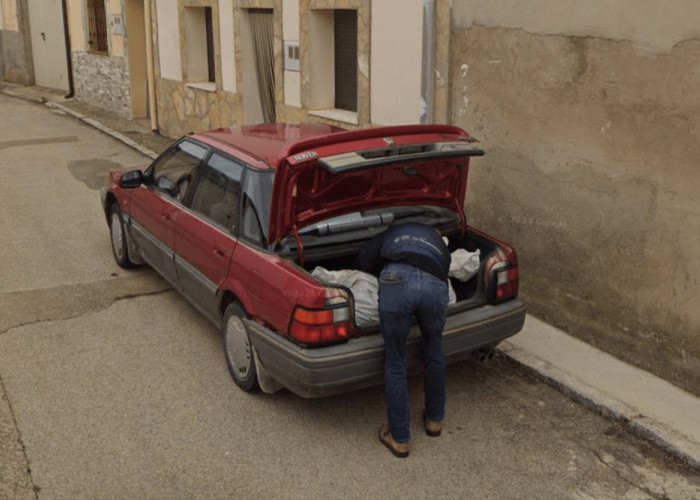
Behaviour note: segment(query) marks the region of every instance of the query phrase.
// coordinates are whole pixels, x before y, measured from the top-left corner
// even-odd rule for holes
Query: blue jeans
[[[413,315],[417,319],[422,335],[421,347],[425,367],[424,402],[428,418],[434,421],[443,421],[445,408],[445,364],[442,346],[442,331],[444,327],[448,297],[448,288],[446,283],[433,275],[411,265],[391,262],[382,269],[379,280],[379,307],[380,323],[385,345],[385,389],[389,429],[395,441],[402,443],[411,440],[406,357],[407,341]]]

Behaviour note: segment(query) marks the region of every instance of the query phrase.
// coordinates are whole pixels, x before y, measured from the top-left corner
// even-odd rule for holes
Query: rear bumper
[[[320,397],[349,391],[381,383],[383,379],[384,353],[382,335],[370,335],[353,339],[343,344],[318,348],[304,348],[252,321],[247,321],[250,338],[266,371],[289,390],[303,397]],[[443,335],[443,347],[447,364],[463,360],[474,350],[494,344],[519,332],[524,324],[525,306],[522,300],[516,299],[496,306],[483,306],[476,309],[457,313],[448,316]],[[410,372],[420,370],[422,366],[420,355],[420,332],[418,326],[414,325],[409,336],[408,345],[408,364]]]

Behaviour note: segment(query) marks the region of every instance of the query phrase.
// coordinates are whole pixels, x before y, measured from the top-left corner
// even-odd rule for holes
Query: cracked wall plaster
[[[700,310],[695,306],[700,288],[700,232],[688,229],[700,226],[700,172],[696,167],[700,148],[700,74],[694,69],[700,56],[700,41],[681,42],[670,54],[641,51],[631,43],[588,36],[543,36],[518,29],[472,26],[469,30],[452,33],[452,121],[480,139],[487,154],[470,168],[467,208],[471,223],[515,245],[521,263],[521,290],[532,314],[616,356],[698,395],[700,382]]]
[[[453,27],[458,30],[465,30],[477,25],[489,28],[504,28],[521,29],[531,34],[593,37],[619,41],[629,41],[639,48],[654,53],[668,53],[681,42],[700,38],[700,3],[696,0],[677,0],[669,3],[656,0],[616,0],[614,4],[607,0],[591,0],[584,2],[577,0],[529,0],[525,2],[518,0],[503,0],[496,2],[489,0],[453,0]]]

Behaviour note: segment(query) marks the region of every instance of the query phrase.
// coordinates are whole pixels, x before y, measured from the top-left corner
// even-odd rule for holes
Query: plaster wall
[[[0,0],[0,10],[2,11],[0,14],[0,28],[6,31],[19,32],[19,24],[16,0]]]
[[[696,167],[700,151],[700,77],[697,62],[700,58],[700,5],[693,1],[656,2],[643,0],[608,2],[593,0],[585,3],[563,0],[499,1],[454,1],[452,40],[452,121],[480,138],[488,155],[472,163],[467,197],[469,222],[513,243],[518,249],[521,268],[521,289],[531,313],[625,360],[700,396],[700,310],[696,305],[700,290],[700,170]]]
[[[109,43],[110,56],[115,57],[125,57],[125,36],[115,32],[113,15],[121,16],[121,22],[124,23],[125,19],[124,13],[122,9],[122,0],[109,0],[105,3],[107,19],[108,31],[110,40]]]
[[[153,16],[157,26],[157,33],[160,77],[163,78],[177,81],[182,80],[182,69],[180,47],[180,34],[178,12],[178,3],[172,0],[155,0],[156,15]]]
[[[4,80],[5,74],[5,66],[4,61],[5,57],[3,49],[3,31],[4,30],[0,29],[0,80]],[[0,19],[0,25],[1,27],[1,23],[2,19]],[[1,10],[1,5],[0,8]]]
[[[453,0],[453,21],[456,28],[465,29],[473,25],[491,28],[503,28],[520,29],[534,34],[591,37],[619,41],[627,41],[637,48],[653,53],[670,53],[678,43],[700,36],[700,4],[695,0],[669,0],[662,2],[655,0],[616,0],[613,4],[608,0],[530,0],[523,2],[519,0]]]
[[[299,21],[299,0],[283,0],[282,5],[283,41],[300,42]],[[283,75],[284,81],[284,105],[301,108],[301,71],[285,70]]]
[[[221,53],[222,90],[229,92],[236,92],[236,87],[235,45],[233,7],[233,0],[219,0],[219,4]]]
[[[419,123],[421,106],[422,39],[423,31],[423,0],[385,0],[372,3],[371,56],[371,116],[372,122],[386,125]]]
[[[28,18],[26,10],[26,4],[17,4],[18,0],[0,0],[0,9],[2,13],[0,17],[0,80],[23,85],[34,85],[34,71],[32,61],[28,24]]]
[[[204,22],[204,8],[186,8],[181,11],[186,41],[184,57],[186,62],[187,74],[187,78],[189,82],[208,82],[207,42],[207,37],[206,26]]]
[[[28,53],[26,49],[26,40],[22,33],[14,31],[0,30],[0,80],[23,85],[32,85],[33,79],[29,72],[28,62],[27,61]]]
[[[310,98],[307,104],[310,110],[334,108],[335,88],[333,21],[333,10],[319,10],[312,10],[309,16],[309,59]]]
[[[83,2],[72,0],[66,1],[66,10],[68,23],[68,27],[70,35],[70,45],[71,51],[79,50],[83,52],[86,48],[86,28],[84,22]]]
[[[299,0],[282,0],[283,30],[283,40],[299,41],[300,37],[299,26]]]

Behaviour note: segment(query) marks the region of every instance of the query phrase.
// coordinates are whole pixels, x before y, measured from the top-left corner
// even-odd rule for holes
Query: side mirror
[[[157,179],[156,184],[156,188],[174,198],[178,197],[180,191],[177,185],[172,181],[164,176],[162,176]]]
[[[126,189],[131,189],[139,187],[143,182],[144,178],[143,173],[139,170],[134,170],[123,173],[120,178],[120,187]]]

